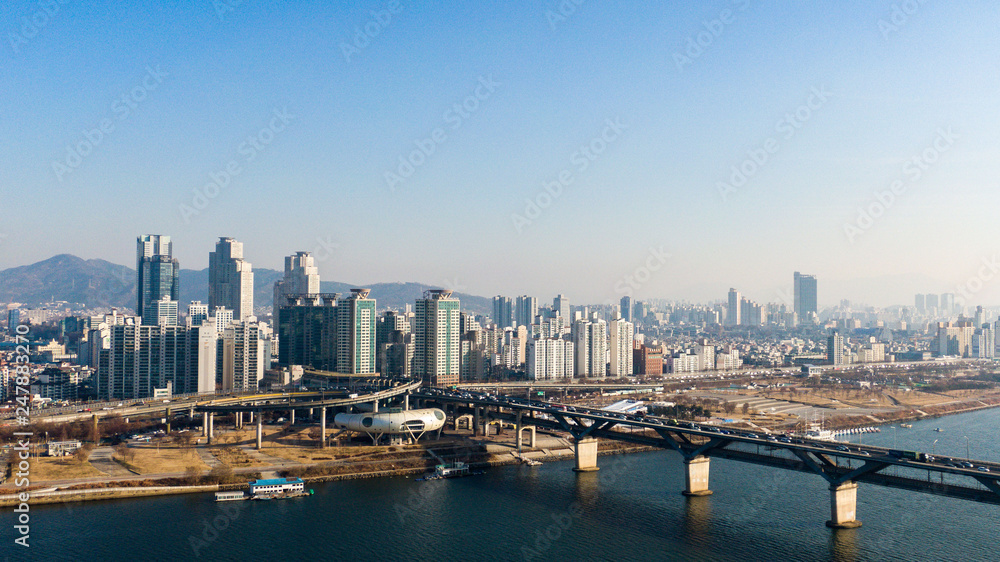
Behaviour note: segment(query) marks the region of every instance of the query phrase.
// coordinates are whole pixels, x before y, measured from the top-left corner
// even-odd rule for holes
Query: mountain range
[[[35,306],[52,302],[65,301],[81,308],[100,308],[111,307],[135,309],[137,296],[137,277],[135,269],[98,259],[87,260],[68,254],[61,254],[33,264],[0,270],[0,302],[17,303],[27,306]],[[442,287],[413,282],[360,285],[323,280],[320,291],[327,293],[348,293],[353,287],[365,287],[371,289],[371,294],[380,308],[388,307],[401,309],[407,304],[412,304],[427,290]],[[201,270],[181,269],[179,277],[180,292],[179,305],[182,312],[192,300],[208,301],[208,268]],[[273,297],[273,284],[283,276],[282,272],[264,268],[254,268],[254,302],[256,308],[271,308]],[[454,293],[462,301],[462,309],[475,314],[489,314],[492,306],[490,298],[460,293]]]

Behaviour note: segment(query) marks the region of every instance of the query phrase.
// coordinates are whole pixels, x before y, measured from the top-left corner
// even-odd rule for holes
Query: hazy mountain
[[[88,308],[111,307],[134,309],[136,304],[136,271],[128,267],[97,259],[86,260],[67,254],[61,254],[40,262],[0,271],[0,302],[16,302],[31,306],[57,301],[65,301]],[[406,304],[412,304],[425,290],[441,287],[412,283],[380,283],[362,286],[371,289],[371,297],[376,299],[379,307],[403,308]],[[180,288],[179,303],[182,312],[192,300],[208,301],[208,268],[201,270],[181,269],[179,279]],[[264,268],[254,268],[254,307],[271,307],[274,282],[281,278],[282,272]],[[491,299],[456,292],[461,301],[463,310],[480,314],[490,314]],[[321,282],[322,292],[348,294],[350,289],[359,285],[329,281]]]
[[[130,268],[98,259],[86,260],[67,254],[62,254],[34,264],[12,268],[0,271],[0,302],[19,302],[32,305],[56,301],[79,303],[94,307],[135,305],[136,295],[136,273]]]

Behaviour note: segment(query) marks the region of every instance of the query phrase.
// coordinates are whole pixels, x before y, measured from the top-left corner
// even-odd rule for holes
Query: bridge
[[[320,446],[325,447],[327,408],[351,407],[361,404],[371,404],[372,411],[377,412],[380,403],[402,396],[404,403],[404,408],[409,409],[409,395],[421,386],[420,381],[388,387],[368,394],[349,393],[345,390],[278,393],[262,394],[217,399],[204,403],[197,404],[191,407],[192,414],[198,412],[203,414],[202,432],[210,444],[214,437],[214,417],[218,414],[235,414],[235,424],[237,428],[243,427],[243,414],[250,413],[249,423],[253,423],[256,415],[256,446],[258,450],[262,448],[263,426],[263,418],[260,414],[266,411],[289,411],[290,422],[295,424],[295,410],[308,409],[311,415],[314,409],[320,408]],[[171,417],[169,408],[166,417]]]
[[[519,448],[523,430],[534,426],[569,432],[573,437],[577,472],[597,470],[597,437],[629,442],[677,451],[682,456],[686,471],[685,496],[704,496],[712,493],[709,487],[710,458],[714,457],[815,474],[825,479],[830,489],[831,518],[826,525],[837,528],[853,528],[862,525],[855,516],[858,482],[993,504],[1000,504],[1000,464],[970,459],[937,458],[921,453],[892,450],[875,446],[846,444],[815,439],[777,437],[773,435],[759,435],[750,431],[702,426],[694,423],[633,416],[595,409],[563,406],[541,401],[480,393],[466,390],[446,390],[430,388],[413,394],[418,403],[435,402],[445,408],[451,406],[453,415],[472,414],[474,434],[479,434],[481,425],[486,432],[492,418],[514,423]],[[616,430],[627,428],[641,430],[635,433]]]

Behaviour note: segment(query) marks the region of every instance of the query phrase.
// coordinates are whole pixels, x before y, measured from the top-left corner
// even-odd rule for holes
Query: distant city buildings
[[[529,327],[533,325],[538,314],[539,307],[537,298],[524,295],[517,297],[516,304],[516,325]]]
[[[514,308],[514,304],[511,298],[498,295],[492,298],[493,316],[494,323],[501,329],[513,327],[515,325]]]

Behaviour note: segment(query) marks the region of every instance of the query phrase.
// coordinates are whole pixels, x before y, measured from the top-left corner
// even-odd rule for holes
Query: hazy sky
[[[420,281],[478,294],[534,294],[544,301],[561,291],[575,303],[616,299],[629,290],[636,298],[722,299],[731,285],[757,301],[778,301],[797,270],[818,276],[821,305],[845,298],[877,304],[912,303],[912,292],[947,292],[971,284],[971,305],[1000,303],[1000,264],[991,264],[998,247],[1000,92],[1000,5],[995,2],[766,2],[751,0],[700,2],[445,2],[373,1],[333,7],[328,2],[155,1],[141,8],[108,2],[5,1],[0,9],[0,206],[0,267],[23,265],[63,252],[134,266],[135,236],[145,233],[171,234],[182,267],[201,269],[218,236],[237,237],[254,266],[280,268],[283,256],[298,250],[318,251],[322,279],[358,283]]]

